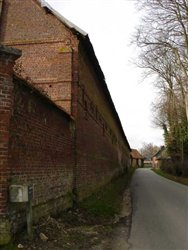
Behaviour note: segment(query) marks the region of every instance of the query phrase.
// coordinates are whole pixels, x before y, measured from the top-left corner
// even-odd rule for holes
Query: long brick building
[[[49,6],[44,0],[3,0],[0,6],[0,45],[0,62],[2,66],[0,70],[0,117],[3,122],[0,121],[0,130],[5,137],[0,137],[0,199],[0,226],[1,230],[0,239],[11,233],[9,229],[16,231],[24,222],[24,217],[19,215],[25,210],[24,205],[10,203],[7,190],[11,184],[17,184],[34,185],[34,196],[33,200],[34,216],[35,220],[43,215],[56,212],[70,206],[72,202],[72,197],[79,201],[110,181],[114,177],[128,169],[130,162],[130,147],[126,137],[106,84],[104,76],[89,38],[86,33],[67,20]],[[16,61],[13,73],[13,67],[15,59]],[[15,49],[7,49],[11,46]]]

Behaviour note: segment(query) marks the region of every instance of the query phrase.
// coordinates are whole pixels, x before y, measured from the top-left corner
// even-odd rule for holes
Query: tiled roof
[[[137,151],[139,150],[133,149],[132,148],[131,154],[132,158],[137,159],[144,159],[144,157]]]
[[[158,159],[163,158],[168,158],[169,157],[166,149],[165,146],[161,146],[161,147],[152,157],[152,158],[155,157]]]

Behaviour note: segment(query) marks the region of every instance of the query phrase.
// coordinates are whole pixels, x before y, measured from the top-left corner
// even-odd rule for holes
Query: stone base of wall
[[[0,217],[0,246],[2,245],[6,245],[10,242],[12,238],[12,234],[15,234],[17,231],[22,229],[26,223],[26,206],[23,204],[18,204],[17,202],[16,206],[17,210],[20,205],[21,209],[15,213],[10,214],[10,221],[9,219],[4,217]],[[35,207],[33,207],[33,224],[36,224],[41,217],[49,216],[49,215],[53,216],[57,216],[59,214],[63,211],[71,207],[72,207],[73,203],[72,195],[70,194],[66,195],[57,199],[48,201],[47,203],[41,204]],[[14,206],[15,208],[15,203]]]
[[[63,211],[71,207],[72,207],[73,203],[72,195],[70,194],[66,194],[68,195],[59,198],[55,200],[52,200],[47,203],[45,203],[34,208],[33,215],[34,224],[35,223],[37,223],[40,218],[46,216],[50,215],[52,216],[56,216],[62,212]]]
[[[11,231],[11,225],[10,221],[6,218],[4,217],[0,217],[0,233],[1,231],[0,236],[0,245],[4,245],[8,244],[11,240],[12,236]]]
[[[77,201],[80,202],[91,195],[96,192],[109,183],[114,179],[118,177],[119,176],[124,173],[122,169],[114,169],[114,171],[109,172],[104,175],[98,176],[98,181],[97,181],[94,179],[93,181],[89,180],[91,181],[84,180],[84,185],[82,182],[79,186],[78,184],[77,195]],[[80,180],[83,175],[84,177],[84,173],[80,172]]]

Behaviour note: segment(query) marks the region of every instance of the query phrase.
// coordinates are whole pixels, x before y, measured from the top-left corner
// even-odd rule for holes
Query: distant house
[[[144,157],[137,151],[139,150],[133,149],[132,149],[130,154],[131,156],[131,166],[134,167],[143,167],[144,163],[143,165],[144,161]]]
[[[159,168],[161,166],[162,160],[165,160],[170,159],[168,155],[167,150],[165,146],[161,146],[161,147],[152,157],[152,167],[155,168]]]
[[[150,158],[144,158],[144,167],[151,167],[152,166],[152,162]]]

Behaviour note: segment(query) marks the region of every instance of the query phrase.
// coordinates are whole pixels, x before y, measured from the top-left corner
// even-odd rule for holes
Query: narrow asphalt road
[[[133,207],[132,226],[129,241],[130,246],[129,247],[130,250],[181,250],[188,250],[188,187],[174,182],[159,176],[149,169],[137,169],[133,177],[131,184],[131,189],[133,197]]]

